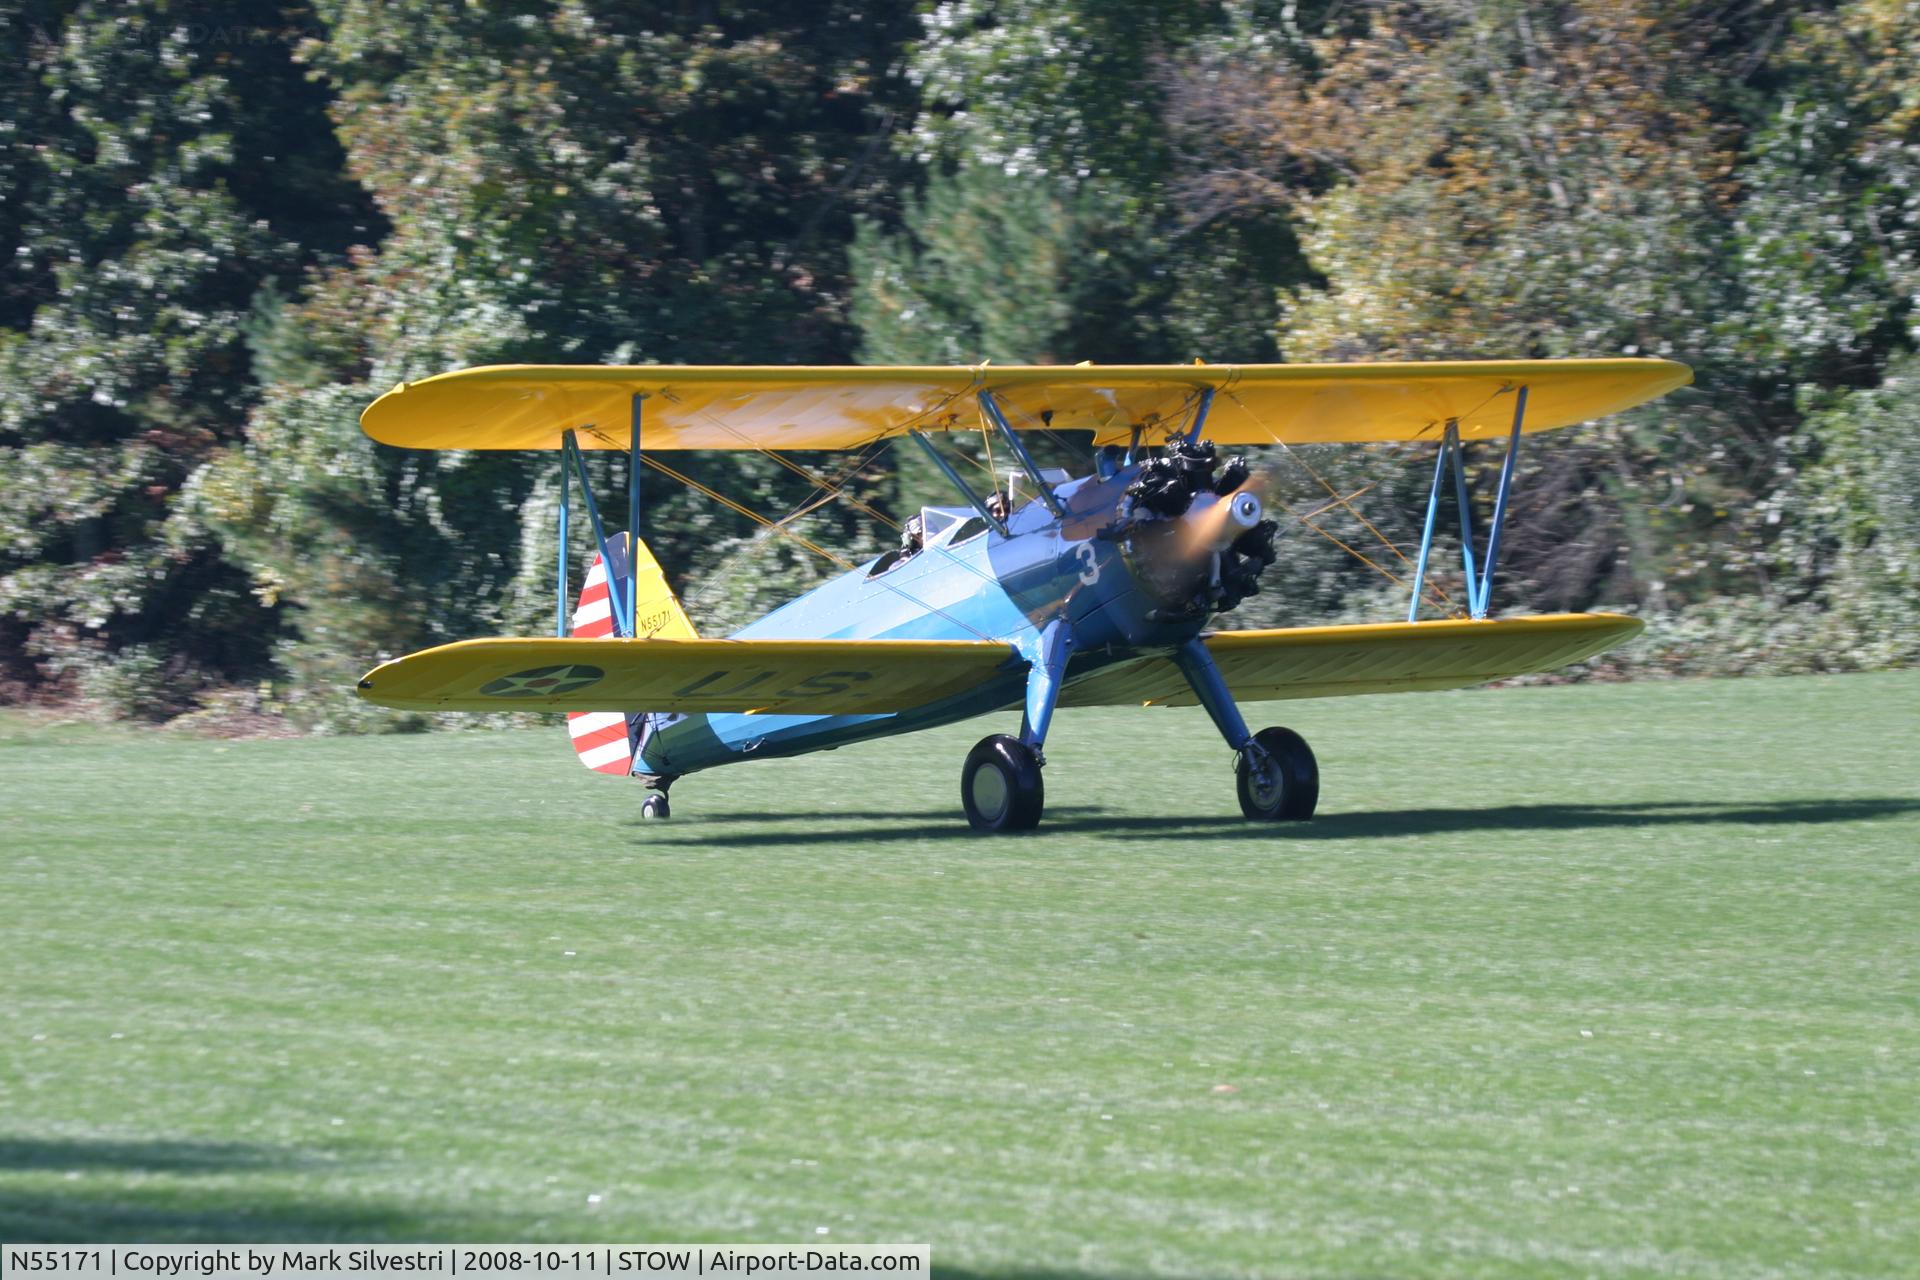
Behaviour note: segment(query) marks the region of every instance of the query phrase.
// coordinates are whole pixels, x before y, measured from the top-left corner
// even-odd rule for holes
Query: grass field
[[[947,1276],[1775,1276],[1920,1274],[1920,671],[1886,676],[1486,691],[1255,708],[1307,734],[1323,764],[1322,818],[1305,828],[1254,830],[1237,819],[1227,754],[1199,712],[1066,712],[1049,747],[1049,823],[1033,838],[974,838],[958,816],[958,764],[987,721],[800,761],[758,763],[681,782],[672,823],[641,825],[638,788],[586,774],[559,732],[220,743],[0,720],[0,1239],[926,1240]]]

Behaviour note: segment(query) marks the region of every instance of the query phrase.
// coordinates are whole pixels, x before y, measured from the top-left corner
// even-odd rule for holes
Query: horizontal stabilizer
[[[1409,623],[1346,625],[1215,633],[1204,639],[1236,700],[1243,702],[1459,688],[1509,677],[1555,669],[1603,652],[1637,635],[1644,626],[1639,618],[1598,613],[1541,615],[1493,620],[1440,620]],[[1146,656],[1097,671],[1066,686],[1062,706],[1135,705],[1193,705],[1196,700],[1189,685],[1170,658]]]
[[[851,640],[591,639],[570,638],[486,638],[438,646],[383,664],[358,682],[359,696],[382,706],[426,711],[591,711],[614,707],[687,714],[699,712],[766,712],[796,714],[856,714],[900,711],[928,705],[980,685],[1024,664],[1009,645],[984,641]]]

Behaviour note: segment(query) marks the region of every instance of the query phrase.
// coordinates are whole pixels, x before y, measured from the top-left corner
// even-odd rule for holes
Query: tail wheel
[[[1291,729],[1271,727],[1256,733],[1253,744],[1259,749],[1242,751],[1236,764],[1237,788],[1242,814],[1255,821],[1305,821],[1313,816],[1319,795],[1319,777],[1316,759],[1305,740]]]
[[[662,793],[650,794],[642,803],[641,815],[643,819],[663,820],[672,816],[667,796]]]
[[[1044,786],[1039,758],[1033,750],[1015,738],[995,734],[978,742],[966,757],[962,779],[962,802],[970,825],[977,831],[994,832],[1029,830],[1038,825],[1044,808]]]

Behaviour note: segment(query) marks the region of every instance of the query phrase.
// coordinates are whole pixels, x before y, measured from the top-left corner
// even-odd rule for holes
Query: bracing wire
[[[1317,517],[1335,508],[1343,509],[1406,566],[1411,567],[1413,563],[1403,550],[1352,504],[1352,499],[1378,485],[1376,481],[1350,495],[1343,495],[1237,396],[1228,393],[1233,402],[1268,434],[1292,462],[1297,463],[1333,500],[1305,516],[1276,495],[1276,502],[1300,523],[1318,533],[1397,585],[1406,586],[1405,580],[1381,566],[1352,546],[1312,522]],[[1443,588],[1429,578],[1426,585],[1443,605],[1451,606],[1451,600]],[[1397,456],[1412,442],[1406,442],[1390,456]]]
[[[815,543],[779,522],[772,520],[729,498],[708,486],[662,463],[653,455],[646,455],[643,459],[648,466],[668,477],[751,520],[768,530],[789,538],[813,553],[845,569],[855,568],[853,563]]]
[[[808,550],[848,571],[856,569],[857,565],[822,547],[793,530],[758,513],[648,455],[643,458],[647,466],[749,519],[771,532],[787,537]],[[873,581],[916,606],[945,619],[981,640],[989,640],[993,637],[935,605],[914,596],[898,585],[881,577]]]
[[[1275,501],[1302,526],[1318,534],[1350,554],[1367,566],[1398,586],[1406,586],[1404,579],[1385,568],[1354,547],[1302,515],[1290,504],[1276,496]]]
[[[803,479],[833,496],[842,498],[850,505],[897,531],[901,526],[889,516],[844,490],[844,484],[851,476],[846,476],[838,483],[816,473],[778,452],[761,445],[707,410],[695,409],[697,415]]]
[[[835,488],[818,496],[810,495],[797,504],[785,515],[774,521],[774,525],[782,529],[830,503],[839,496],[839,487],[848,484],[880,457],[886,441],[876,441],[869,445],[865,453],[843,468],[835,479]],[[709,575],[692,602],[695,606],[703,604],[726,582],[737,564],[753,552],[753,546],[749,544],[741,547],[728,557]]]

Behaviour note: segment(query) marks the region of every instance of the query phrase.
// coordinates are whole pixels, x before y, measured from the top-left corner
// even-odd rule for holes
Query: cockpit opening
[[[931,547],[954,546],[972,539],[987,531],[990,525],[970,507],[936,507],[928,506],[907,520],[902,527],[900,546],[879,558],[866,575],[870,579],[890,571]]]

